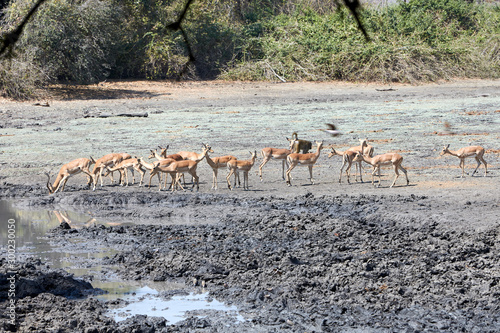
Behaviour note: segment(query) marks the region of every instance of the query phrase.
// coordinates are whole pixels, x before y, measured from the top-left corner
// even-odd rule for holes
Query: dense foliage
[[[358,29],[351,14],[344,8],[336,8],[337,1],[299,0],[202,0],[193,2],[182,24],[195,60],[185,69],[188,58],[187,44],[179,30],[168,29],[168,25],[177,20],[185,1],[171,0],[53,0],[45,3],[26,28],[16,48],[15,58],[0,60],[0,92],[13,97],[29,96],[35,87],[54,82],[94,83],[109,78],[173,79],[181,75],[185,78],[247,80],[331,80],[405,82],[414,82],[456,77],[498,78],[500,73],[500,8],[496,5],[481,5],[466,0],[412,0],[387,6],[366,6],[361,13],[363,23],[370,36],[369,42]],[[12,0],[3,14],[0,32],[5,33],[14,27],[33,4],[34,0]]]

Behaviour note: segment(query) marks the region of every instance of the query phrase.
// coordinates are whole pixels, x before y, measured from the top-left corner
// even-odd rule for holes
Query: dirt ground
[[[115,272],[125,279],[163,280],[176,279],[208,281],[209,293],[238,306],[248,321],[235,323],[216,315],[202,322],[194,317],[173,328],[164,321],[151,323],[149,318],[118,324],[102,316],[107,304],[86,300],[85,306],[52,294],[22,299],[25,315],[21,332],[38,322],[29,313],[51,302],[77,309],[84,314],[76,317],[78,330],[90,329],[95,318],[102,320],[106,332],[125,330],[135,327],[154,327],[156,331],[319,331],[498,331],[500,327],[500,271],[497,258],[500,253],[499,190],[500,81],[459,80],[417,86],[333,83],[105,82],[95,86],[51,87],[51,98],[23,103],[0,99],[0,198],[13,200],[19,206],[63,208],[86,212],[100,219],[141,224],[120,229],[95,227],[77,232],[85,241],[82,246],[97,246],[102,238],[121,253],[102,264],[120,266]],[[146,159],[151,149],[169,145],[169,153],[185,150],[200,152],[202,143],[212,145],[211,157],[229,154],[248,160],[251,150],[260,154],[250,174],[250,191],[227,189],[225,169],[219,172],[217,191],[211,189],[212,171],[204,160],[199,164],[200,191],[159,192],[155,178],[152,188],[110,185],[109,179],[94,192],[85,188],[85,176],[71,177],[63,193],[47,194],[45,172],[50,172],[53,180],[61,165],[79,157],[98,157],[111,152],[126,152]],[[409,187],[402,174],[392,189],[393,170],[383,168],[381,188],[372,187],[368,165],[363,172],[363,181],[338,182],[341,157],[327,158],[330,149],[324,148],[314,170],[315,185],[309,182],[307,168],[298,167],[292,171],[292,187],[281,180],[281,162],[271,161],[265,167],[262,183],[257,173],[263,147],[285,148],[293,131],[303,139],[322,140],[340,151],[359,144],[358,139],[367,138],[377,154],[396,151],[403,156],[410,183]],[[482,164],[474,177],[470,175],[476,166],[473,158],[466,161],[466,178],[460,178],[459,158],[438,154],[447,143],[453,151],[467,145],[481,145],[486,149],[487,175]],[[51,319],[38,323],[38,329],[56,328],[72,331],[55,309]],[[328,123],[334,123],[343,134],[334,138],[322,131]],[[48,236],[59,242],[76,234],[61,229]],[[101,309],[93,320],[88,308]],[[36,269],[46,275],[45,267]]]

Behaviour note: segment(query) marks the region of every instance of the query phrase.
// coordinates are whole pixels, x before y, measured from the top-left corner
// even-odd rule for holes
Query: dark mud
[[[373,86],[338,86],[327,84],[255,85],[167,85],[157,99],[137,99],[56,101],[42,113],[30,104],[1,102],[0,119],[4,121],[0,196],[25,209],[66,209],[90,215],[101,221],[114,222],[114,226],[93,225],[79,229],[69,225],[51,230],[46,236],[54,247],[67,254],[110,250],[113,254],[85,258],[73,256],[70,268],[100,265],[103,277],[114,275],[126,281],[174,281],[186,287],[161,294],[164,299],[204,289],[214,298],[237,307],[243,321],[220,311],[194,311],[174,325],[163,318],[136,315],[118,323],[105,313],[124,304],[126,300],[97,301],[90,274],[78,278],[17,253],[22,281],[36,281],[25,284],[16,304],[18,332],[455,332],[500,332],[500,217],[498,175],[498,91],[499,82],[471,82],[419,87],[398,86],[394,94],[376,92]],[[43,171],[54,172],[71,158],[125,151],[141,156],[158,145],[171,144],[178,150],[195,150],[208,139],[218,154],[233,153],[242,158],[250,150],[282,145],[283,137],[296,130],[309,138],[319,138],[321,125],[332,119],[343,128],[344,135],[329,142],[342,149],[357,144],[357,138],[369,136],[378,153],[397,151],[404,155],[411,186],[403,186],[401,178],[394,188],[388,188],[393,171],[383,170],[382,188],[374,188],[367,182],[337,183],[340,159],[326,159],[324,151],[314,172],[317,183],[309,186],[305,169],[294,170],[293,186],[288,188],[280,178],[280,163],[270,162],[264,170],[265,181],[260,183],[254,169],[250,176],[250,191],[227,191],[223,172],[219,173],[219,192],[210,190],[212,172],[206,164],[200,166],[200,192],[168,193],[136,186],[124,188],[107,184],[93,192],[86,189],[84,176],[71,177],[64,192],[48,196]],[[458,160],[454,157],[439,158],[439,150],[446,142],[457,148],[471,144],[485,145],[489,167],[487,177],[459,177]],[[150,117],[138,120],[83,118],[86,112],[122,112],[150,111]],[[444,121],[454,124],[455,135],[440,136]],[[5,261],[1,261],[0,292],[5,292]],[[0,308],[6,309],[5,296],[1,296]],[[469,159],[466,171],[474,167]]]
[[[105,246],[119,251],[115,255],[104,257],[101,264],[116,268],[116,273],[126,280],[182,281],[195,289],[205,286],[214,298],[237,306],[245,321],[236,321],[219,312],[204,318],[193,316],[173,326],[163,319],[136,316],[118,324],[108,319],[102,321],[100,331],[151,327],[151,331],[214,332],[234,332],[238,331],[269,332],[275,331],[308,332],[408,331],[495,332],[500,329],[500,269],[498,265],[500,250],[500,227],[498,223],[476,230],[472,228],[452,228],[441,218],[414,214],[431,203],[426,196],[315,196],[311,193],[290,199],[264,197],[239,199],[221,195],[186,194],[157,199],[164,194],[153,194],[145,200],[131,195],[121,201],[111,195],[100,196],[93,194],[78,196],[80,205],[87,207],[109,205],[110,200],[116,201],[110,210],[126,213],[136,207],[190,207],[195,205],[199,211],[233,210],[209,223],[186,224],[118,226],[107,227],[98,225],[80,229],[56,228],[47,235],[54,245],[71,252],[87,247],[98,248]],[[58,298],[58,302],[68,302],[70,308],[78,307],[82,314],[76,317],[79,324],[89,313],[88,306],[99,309],[94,316],[101,316],[103,309],[113,304],[94,304],[90,299],[81,304]],[[54,197],[31,198],[31,204],[43,205],[46,200],[52,201]],[[33,299],[33,306],[39,306],[53,297],[44,294],[45,299]],[[36,323],[38,329],[50,328],[48,320]],[[391,207],[406,207],[406,213],[400,216]],[[59,320],[56,316],[50,325]]]

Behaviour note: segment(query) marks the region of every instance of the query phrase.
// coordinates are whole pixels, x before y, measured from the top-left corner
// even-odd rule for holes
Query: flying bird
[[[327,124],[328,129],[321,130],[331,135],[332,136],[337,136],[341,134],[336,128],[336,126],[332,124],[328,124],[327,122],[326,126]]]

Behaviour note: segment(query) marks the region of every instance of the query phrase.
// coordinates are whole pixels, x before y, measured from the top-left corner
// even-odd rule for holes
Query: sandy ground
[[[240,188],[230,193],[225,184],[226,170],[219,173],[219,193],[238,196],[294,196],[310,192],[315,195],[348,194],[430,195],[461,204],[466,201],[498,198],[498,187],[500,115],[500,81],[461,81],[415,86],[404,85],[382,86],[369,84],[321,83],[250,83],[190,82],[186,83],[114,82],[87,87],[56,87],[52,89],[53,99],[34,102],[18,103],[0,100],[1,135],[0,140],[1,162],[0,177],[6,186],[13,184],[43,187],[46,180],[44,172],[50,172],[53,180],[61,165],[77,158],[92,156],[96,158],[111,152],[126,152],[134,156],[147,158],[153,148],[170,145],[169,154],[184,150],[201,152],[201,142],[211,145],[214,151],[211,156],[231,154],[241,159],[248,159],[251,151],[257,150],[259,157],[250,175],[250,191],[244,192]],[[294,132],[299,133],[299,138],[324,141],[325,146],[331,145],[340,150],[359,144],[358,139],[367,138],[377,154],[396,151],[404,157],[403,164],[408,171],[410,186],[406,187],[403,176],[399,178],[395,188],[387,188],[393,178],[392,170],[384,168],[381,188],[373,188],[368,184],[370,168],[366,167],[363,183],[344,184],[338,184],[341,157],[326,158],[330,149],[324,149],[314,169],[315,186],[310,186],[307,168],[297,167],[292,173],[292,187],[288,188],[281,179],[281,162],[271,161],[264,168],[264,182],[259,182],[257,167],[261,160],[260,150],[265,147],[288,147],[286,139]],[[485,158],[488,163],[488,177],[460,178],[459,159],[452,156],[438,156],[445,143],[453,150],[470,145],[480,145],[486,148]],[[200,193],[211,193],[212,170],[203,160],[198,169],[201,182]],[[322,132],[326,123],[335,123],[344,135],[333,138]],[[80,188],[86,178],[81,174],[69,180],[67,190]],[[122,117],[95,118],[100,115],[124,114],[148,114],[148,118]],[[135,186],[127,189],[106,187],[100,191],[149,191]],[[474,159],[467,159],[466,171],[470,173],[476,165]],[[447,135],[444,123],[450,124],[452,135]],[[485,175],[482,164],[476,176]]]
[[[499,189],[500,81],[461,80],[420,86],[329,83],[253,83],[193,82],[183,83],[159,82],[108,82],[92,87],[52,87],[52,99],[23,103],[0,100],[0,180],[0,197],[15,198],[18,205],[38,207],[68,208],[88,212],[99,218],[167,227],[173,225],[185,232],[191,228],[216,228],[209,233],[224,247],[225,232],[218,229],[221,224],[248,222],[256,230],[272,235],[277,231],[261,223],[269,218],[269,226],[281,219],[290,221],[307,221],[318,234],[309,240],[305,237],[301,242],[320,244],[324,223],[340,226],[349,221],[345,227],[355,234],[358,227],[376,247],[384,237],[384,223],[388,223],[395,236],[405,240],[410,231],[425,236],[451,232],[450,244],[467,247],[472,237],[479,237],[488,247],[481,260],[492,264],[499,251]],[[341,157],[326,158],[330,149],[324,149],[314,169],[315,185],[309,182],[307,168],[298,167],[292,171],[292,186],[288,187],[281,178],[281,162],[271,161],[264,168],[264,181],[260,182],[257,173],[260,156],[250,174],[250,191],[239,188],[229,191],[225,182],[226,170],[219,172],[218,191],[211,189],[212,171],[204,160],[198,168],[201,183],[199,192],[159,192],[155,178],[151,189],[135,185],[127,187],[111,186],[108,178],[95,192],[85,189],[85,177],[81,175],[71,178],[63,193],[48,196],[44,172],[50,172],[53,178],[62,164],[81,157],[98,157],[111,152],[125,152],[147,159],[150,149],[170,145],[169,153],[185,150],[200,152],[202,143],[211,145],[215,156],[231,154],[243,160],[250,157],[249,151],[259,151],[265,147],[285,148],[293,131],[303,139],[324,141],[324,145],[343,150],[359,144],[358,139],[367,138],[377,154],[396,151],[403,156],[410,183],[408,187],[402,174],[394,188],[388,188],[394,176],[391,169],[382,169],[382,187],[374,188],[370,183],[370,170],[365,166],[362,182],[338,183]],[[248,273],[235,268],[231,255],[219,259],[242,278],[217,278],[212,291],[227,300],[248,304],[258,288],[276,287],[264,271],[251,290],[234,292],[222,291],[229,282],[237,286],[248,283]],[[252,326],[255,331],[272,331],[276,328],[287,331],[333,331],[334,314],[326,314],[321,324],[289,319],[290,307],[275,315],[280,325],[267,318]],[[484,146],[489,169],[485,178],[483,164],[475,176],[470,177],[476,162],[470,158],[466,164],[467,177],[461,178],[458,157],[438,155],[447,143],[452,150],[471,145]],[[499,307],[498,300],[481,303],[479,315],[472,315],[466,331],[473,331],[485,325],[484,316]],[[139,260],[125,251],[124,271],[120,273],[127,278],[150,278],[155,275],[127,276],[133,266],[139,268],[145,262],[163,260],[146,254]],[[316,290],[313,286],[301,307],[306,317],[315,312],[307,309],[321,293],[332,293],[329,304],[339,301],[334,294],[340,289]],[[482,272],[489,287],[484,299],[498,292],[499,267]],[[454,329],[464,324],[448,318],[444,327],[432,321],[409,327],[416,330]],[[344,292],[350,311],[360,305],[378,317],[390,310],[374,309],[348,292]],[[362,324],[347,320],[340,326],[348,330],[377,328],[370,314]],[[407,256],[424,251],[427,258],[432,256],[411,237],[397,246],[409,248]],[[461,301],[449,308],[439,305],[434,315],[440,311],[473,311]],[[333,138],[324,133],[325,123],[335,123],[343,135]],[[393,329],[406,329],[404,316],[397,309]],[[287,283],[302,283],[311,273],[305,273],[298,281],[296,275],[287,277]],[[191,231],[201,238],[206,237],[206,229]],[[202,331],[210,331],[225,321],[220,320]],[[123,117],[119,114],[144,114],[148,117]],[[195,266],[197,259],[179,250]],[[414,288],[427,284],[416,277]],[[178,275],[189,280],[192,276],[182,270]],[[286,252],[293,242],[273,253]],[[366,229],[366,223],[375,225],[373,233]],[[247,311],[260,318],[255,309],[246,307]],[[192,323],[184,327],[187,332],[198,324]],[[425,298],[424,307],[436,300]],[[344,276],[341,283],[355,283]],[[498,320],[486,323],[498,328]],[[297,297],[293,292],[279,297]],[[249,232],[249,237],[264,240],[258,236]],[[319,264],[314,269],[323,270],[326,266]],[[404,295],[394,289],[395,298]],[[432,274],[433,278],[442,278],[441,273]],[[436,288],[428,292],[439,293],[443,290]],[[323,245],[334,249],[336,243]],[[381,327],[390,327],[390,323],[384,322]],[[56,236],[71,237],[71,233]],[[244,229],[233,232],[247,233]]]

